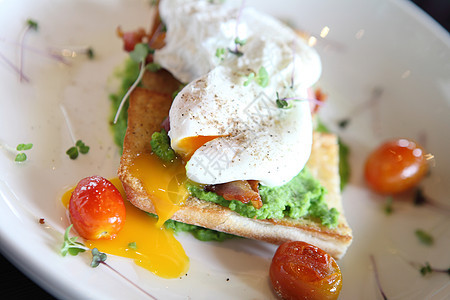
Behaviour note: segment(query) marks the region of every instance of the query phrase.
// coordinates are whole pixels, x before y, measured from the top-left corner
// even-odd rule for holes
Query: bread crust
[[[352,232],[345,218],[341,200],[338,164],[339,159],[337,138],[334,134],[317,133],[313,134],[313,144],[311,156],[307,164],[314,177],[318,179],[328,192],[325,197],[329,208],[334,207],[340,212],[338,228],[331,229],[311,220],[303,219],[295,220],[287,218],[280,220],[261,220],[244,217],[227,208],[211,202],[189,197],[171,219],[249,238],[277,244],[292,240],[300,240],[317,246],[338,259],[344,255],[352,240]],[[164,74],[165,78],[162,82],[156,72],[154,81],[146,84],[144,88],[138,88],[131,94],[128,112],[128,123],[118,175],[124,187],[128,200],[138,208],[147,212],[155,213],[155,208],[148,196],[139,178],[134,177],[129,170],[136,156],[142,154],[151,153],[151,148],[149,142],[153,132],[160,131],[161,124],[168,114],[172,100],[171,94],[178,86],[173,78]]]

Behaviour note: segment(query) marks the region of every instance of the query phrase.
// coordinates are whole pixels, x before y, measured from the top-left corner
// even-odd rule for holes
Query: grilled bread
[[[314,133],[312,152],[307,166],[312,173],[327,190],[326,199],[329,208],[335,207],[340,213],[338,226],[332,229],[311,220],[305,219],[294,220],[287,218],[279,220],[263,220],[248,218],[217,204],[193,197],[189,197],[170,219],[248,238],[279,244],[291,240],[300,240],[317,246],[338,259],[344,255],[352,240],[352,232],[346,221],[343,210],[340,193],[340,182],[338,166],[339,159],[337,138],[334,134]],[[128,200],[142,210],[152,213],[156,213],[154,204],[148,195],[141,180],[132,175],[130,169],[137,155],[151,152],[150,140],[153,133],[161,130],[161,124],[168,114],[172,100],[172,93],[179,88],[180,83],[164,70],[156,72],[147,72],[144,77],[141,88],[137,88],[130,96],[128,114],[128,123],[118,175],[123,184]]]

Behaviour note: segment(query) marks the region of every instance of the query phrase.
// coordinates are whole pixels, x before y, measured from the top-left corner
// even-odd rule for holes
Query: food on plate
[[[133,259],[136,264],[163,278],[176,278],[186,273],[189,267],[189,260],[182,246],[176,239],[172,230],[163,230],[156,225],[157,219],[149,217],[147,213],[137,208],[127,201],[123,201],[126,211],[126,222],[123,222],[123,226],[119,233],[112,238],[108,239],[85,239],[83,247],[87,249],[100,249],[100,251],[105,253]],[[110,181],[125,199],[125,193],[119,179],[113,177]],[[62,197],[62,202],[67,208],[71,198],[75,187],[65,192]],[[93,214],[97,208],[91,205],[85,209],[89,214]]]
[[[149,39],[149,46],[157,49],[147,59],[161,66],[161,70],[145,73],[141,86],[132,91],[129,101],[127,130],[123,145],[123,153],[118,173],[129,201],[139,208],[158,216],[160,226],[169,219],[277,244],[292,240],[300,240],[316,245],[337,258],[343,257],[353,238],[343,212],[340,193],[338,169],[338,147],[336,135],[313,132],[312,109],[315,103],[308,91],[320,76],[321,66],[317,53],[303,42],[294,31],[275,19],[250,8],[237,7],[232,0],[219,5],[203,1],[167,1],[160,2],[159,11],[163,24],[155,23],[156,28],[167,28],[163,33],[153,29]],[[171,162],[164,161],[153,152],[151,141],[155,132],[164,135],[167,131],[171,147],[177,155]],[[158,41],[158,48],[152,44],[153,39]],[[165,36],[162,44],[159,36]]]
[[[387,141],[374,150],[368,157],[366,161],[364,173],[366,181],[372,190],[382,194],[396,194],[404,192],[416,186],[423,178],[427,174],[428,168],[428,164],[426,158],[426,152],[417,142],[404,138]]]
[[[124,225],[126,218],[126,212],[124,202],[122,196],[115,186],[108,180],[99,176],[91,176],[83,179],[79,182],[72,193],[69,204],[69,212],[71,221],[75,229],[83,238],[92,240],[101,239],[110,239],[114,238]]]
[[[275,291],[282,299],[307,299],[314,300],[337,299],[339,295],[342,285],[342,278],[340,269],[335,260],[329,254],[317,247],[300,241],[284,242],[276,251],[270,267],[270,280]]]

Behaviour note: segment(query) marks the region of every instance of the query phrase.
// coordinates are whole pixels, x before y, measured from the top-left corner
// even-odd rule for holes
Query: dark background
[[[53,299],[53,297],[30,280],[17,269],[0,253],[0,282],[3,286],[0,293],[1,299],[12,299],[14,298],[21,299],[22,297],[27,299],[31,298],[38,299]],[[416,4],[429,14],[444,27],[448,31],[450,31],[450,1],[446,0],[412,0],[412,2]]]

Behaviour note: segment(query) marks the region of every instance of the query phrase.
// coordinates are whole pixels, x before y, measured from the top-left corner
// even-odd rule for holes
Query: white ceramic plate
[[[88,255],[62,258],[59,253],[63,231],[69,224],[60,197],[65,188],[73,185],[82,177],[97,174],[107,177],[114,177],[119,157],[108,128],[110,76],[126,56],[121,50],[121,43],[114,33],[118,24],[126,31],[149,25],[150,11],[147,0],[115,1],[104,0],[65,1],[61,0],[23,1],[0,1],[0,204],[0,234],[1,250],[34,280],[56,296],[62,298],[129,299],[146,298],[143,293],[106,268],[90,268]],[[330,97],[322,112],[323,121],[351,147],[352,180],[344,192],[344,204],[348,220],[354,231],[354,241],[347,254],[340,262],[344,280],[341,299],[381,299],[369,257],[374,254],[381,283],[389,299],[448,299],[450,292],[449,277],[443,273],[424,277],[407,262],[428,263],[439,268],[449,268],[450,219],[444,213],[427,208],[417,208],[408,203],[394,203],[394,213],[387,217],[383,211],[384,197],[376,196],[366,189],[362,177],[362,166],[367,153],[387,137],[405,137],[418,139],[435,158],[435,165],[423,185],[425,192],[436,200],[449,206],[450,184],[450,137],[450,39],[447,32],[407,1],[343,1],[249,1],[249,5],[258,5],[261,9],[290,22],[318,39],[316,46],[323,59],[323,75],[319,84]],[[209,299],[213,296],[220,299],[254,299],[273,298],[268,279],[268,267],[276,247],[255,241],[231,241],[223,243],[202,243],[182,234],[180,239],[191,259],[191,267],[186,277],[170,280],[161,279],[138,267],[128,260],[111,256],[107,261],[123,274],[157,298],[164,299]],[[36,49],[92,46],[96,53],[95,61],[80,57],[69,59],[71,65],[64,65],[31,50],[25,50],[23,69],[30,81],[20,83],[17,74],[3,58],[19,64],[19,48],[16,44],[28,18],[38,21],[39,31],[27,33],[26,44]],[[91,147],[90,153],[73,161],[64,153],[78,137]],[[33,143],[27,163],[17,164],[10,149],[21,143]],[[413,233],[419,227],[435,236],[435,244],[431,247],[420,244]],[[337,122],[351,116],[351,121],[345,130],[338,128]],[[319,35],[326,26],[330,32],[323,39]],[[382,91],[373,101],[373,90]],[[45,225],[38,224],[40,218],[45,218]]]

